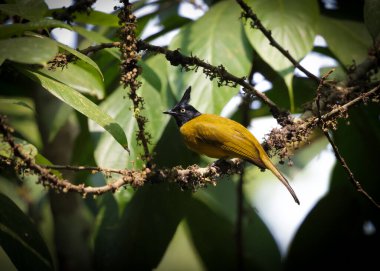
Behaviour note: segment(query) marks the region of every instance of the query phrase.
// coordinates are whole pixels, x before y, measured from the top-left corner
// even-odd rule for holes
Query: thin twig
[[[312,79],[318,83],[320,83],[320,78],[319,78],[310,72],[306,69],[290,54],[288,50],[284,49],[273,37],[270,30],[266,29],[258,18],[258,17],[252,10],[244,1],[240,0],[236,0],[236,2],[240,5],[244,12],[243,11],[242,17],[245,18],[249,18],[253,21],[252,25],[259,29],[268,40],[270,44],[271,45],[281,52],[281,54],[285,57],[292,63],[294,67],[298,68],[301,71],[308,77]]]
[[[323,86],[324,81],[326,80],[333,71],[334,70],[331,70],[322,77],[321,82],[318,87],[317,90],[316,102],[317,108],[318,120],[318,124],[322,130],[325,136],[328,140],[333,149],[336,158],[340,163],[347,173],[351,182],[359,193],[361,193],[373,204],[378,208],[380,208],[380,204],[377,203],[362,187],[360,183],[355,177],[353,173],[345,161],[345,160],[340,153],[337,146],[332,139],[329,133],[329,129],[325,127],[325,123],[324,119],[321,115],[320,110],[320,101],[321,93],[320,93]],[[378,85],[377,89],[380,87]],[[363,99],[363,97],[360,98]]]
[[[339,106],[333,109],[329,112],[319,117],[313,117],[306,121],[307,122],[307,126],[313,126],[318,123],[319,123],[321,119],[325,122],[325,121],[330,119],[336,115],[341,113],[345,111],[349,108],[356,104],[357,104],[370,97],[374,95],[378,92],[380,91],[380,85],[379,85],[368,91],[363,93],[359,96],[352,100],[341,106]]]
[[[125,174],[129,171],[128,170],[122,169],[103,168],[99,167],[89,166],[82,166],[62,165],[44,165],[40,164],[40,166],[46,168],[46,169],[63,170],[78,171],[82,171],[101,172],[106,173]]]
[[[119,48],[120,46],[120,42],[112,42],[108,43],[103,43],[96,45],[90,46],[84,49],[78,51],[81,52],[83,54],[88,55],[92,53],[94,53],[103,49],[110,48]]]

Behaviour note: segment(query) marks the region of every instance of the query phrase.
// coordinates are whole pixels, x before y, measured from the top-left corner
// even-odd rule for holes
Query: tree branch
[[[258,18],[258,17],[252,10],[244,1],[240,0],[236,0],[236,1],[240,6],[243,10],[242,17],[248,19],[248,18],[252,20],[252,27],[257,28],[259,29],[268,40],[270,44],[271,45],[281,52],[283,56],[287,58],[293,65],[293,66],[297,68],[301,71],[308,77],[318,83],[320,83],[320,79],[316,76],[303,67],[289,52],[289,51],[283,48],[273,37],[270,30],[266,29]]]
[[[223,65],[214,66],[202,60],[195,56],[186,56],[181,54],[179,50],[171,50],[158,46],[152,45],[141,40],[139,40],[138,45],[138,50],[147,50],[151,52],[159,53],[165,55],[166,59],[174,66],[182,66],[185,70],[189,70],[196,69],[196,67],[202,67],[205,74],[211,79],[218,78],[218,83],[220,86],[223,85],[230,86],[234,87],[238,85],[242,86],[244,91],[249,94],[257,96],[262,102],[269,106],[271,112],[274,117],[281,123],[281,119],[287,118],[289,114],[280,110],[275,103],[271,100],[263,93],[257,90],[251,85],[247,81],[245,77],[237,77],[226,70]]]
[[[325,126],[325,117],[321,116],[320,107],[321,89],[325,81],[333,71],[332,69],[322,77],[320,84],[317,89],[316,103],[318,111],[318,124],[325,136],[328,140],[333,149],[336,158],[342,166],[347,173],[351,182],[359,193],[363,194],[368,200],[378,208],[380,208],[380,204],[377,203],[362,187],[359,181],[355,177],[353,173],[349,167],[340,153],[337,146],[332,139],[329,133],[329,129]],[[371,91],[366,93],[373,93],[380,88],[380,84],[379,86]],[[363,100],[363,97],[360,97],[360,100]],[[351,105],[354,104],[351,100]]]
[[[114,192],[126,185],[130,185],[133,187],[138,187],[142,186],[146,183],[158,183],[167,182],[176,183],[183,189],[189,189],[194,190],[209,185],[216,185],[217,179],[222,176],[240,173],[243,167],[243,161],[239,159],[232,159],[227,163],[223,163],[202,168],[196,165],[189,166],[185,169],[179,166],[167,169],[154,169],[144,168],[141,170],[115,169],[111,169],[96,167],[49,165],[49,166],[37,164],[32,157],[23,150],[22,146],[15,143],[12,134],[12,128],[7,125],[5,116],[0,115],[0,131],[3,135],[4,142],[8,143],[11,149],[13,159],[13,165],[18,169],[27,169],[38,175],[39,181],[44,186],[59,192],[77,192],[84,196],[91,195],[99,195],[108,192]],[[103,186],[97,187],[88,186],[83,183],[76,185],[71,183],[67,180],[59,177],[52,173],[50,169],[58,169],[73,170],[77,171],[86,170],[97,172],[120,174],[119,178]],[[5,166],[9,167],[11,163],[0,158],[0,162]],[[14,159],[18,157],[21,161]]]

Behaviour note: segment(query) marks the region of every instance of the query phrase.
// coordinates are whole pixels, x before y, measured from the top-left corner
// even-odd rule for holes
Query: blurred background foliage
[[[233,270],[237,268],[236,225],[237,215],[237,176],[221,179],[215,187],[208,187],[195,192],[184,191],[172,184],[147,184],[137,190],[127,187],[113,194],[84,198],[74,193],[58,194],[36,183],[37,177],[27,172],[15,172],[12,168],[0,166],[0,270]],[[58,41],[51,31],[57,28],[64,28],[79,35],[75,47],[83,49],[91,45],[118,40],[118,11],[107,13],[97,11],[77,13],[71,24],[52,18],[54,12],[62,12],[62,8],[52,9],[42,0],[0,0],[0,113],[6,115],[18,142],[41,164],[87,165],[114,168],[139,168],[143,166],[140,156],[142,151],[135,138],[137,127],[126,90],[119,83],[120,52],[115,48],[104,49],[93,54],[89,57]],[[244,176],[243,257],[245,270],[309,270],[358,268],[362,270],[379,265],[380,241],[380,212],[354,190],[340,164],[336,164],[330,177],[328,191],[308,212],[299,224],[287,250],[282,251],[271,229],[256,208],[257,199],[270,202],[277,193],[257,194],[260,184],[274,179],[252,166],[247,166]],[[221,64],[231,73],[239,77],[247,76],[252,70],[270,83],[266,93],[276,104],[294,114],[302,113],[306,102],[315,98],[317,84],[294,69],[290,62],[271,46],[259,30],[252,30],[249,23],[239,19],[242,11],[235,1],[196,1],[144,0],[135,2],[134,11],[138,16],[138,35],[146,41],[178,49],[185,55],[194,55],[216,66]],[[248,0],[249,4],[278,42],[299,61],[311,54],[332,58],[336,71],[331,77],[342,81],[353,63],[359,64],[367,58],[369,49],[380,36],[380,1],[288,0]],[[187,166],[195,163],[204,166],[213,161],[188,151],[181,140],[175,123],[161,113],[175,104],[187,86],[193,86],[192,104],[202,112],[221,114],[231,99],[240,101],[225,115],[243,123],[244,114],[238,87],[218,86],[217,81],[209,81],[200,70],[187,72],[171,66],[162,55],[143,54],[139,64],[143,69],[139,93],[145,100],[143,115],[148,118],[147,129],[152,136],[150,147],[157,167]],[[376,199],[380,199],[380,185],[378,173],[380,143],[379,106],[369,104],[350,109],[349,118],[340,122],[333,136],[344,158],[367,192]],[[293,155],[294,166],[280,168],[292,179],[302,176],[310,162],[326,149],[327,141],[318,134]],[[73,182],[94,186],[113,181],[101,174],[65,171],[60,174]],[[66,67],[49,70],[47,65],[58,53],[72,53],[79,59]],[[268,108],[258,101],[253,101],[248,112],[249,119],[270,116]],[[2,159],[11,158],[9,146],[1,136],[0,153]],[[185,5],[202,14],[199,18],[186,13]],[[379,80],[379,74],[371,74],[371,81]],[[327,43],[316,43],[316,35]],[[126,144],[131,152],[129,156],[124,148]],[[328,170],[321,165],[320,172]]]

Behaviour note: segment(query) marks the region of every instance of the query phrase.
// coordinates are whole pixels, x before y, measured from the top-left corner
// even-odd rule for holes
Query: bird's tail
[[[267,169],[268,169],[283,183],[299,206],[300,202],[294,191],[287,180],[281,173],[274,165],[270,160],[268,157],[262,157],[262,161],[263,161]]]

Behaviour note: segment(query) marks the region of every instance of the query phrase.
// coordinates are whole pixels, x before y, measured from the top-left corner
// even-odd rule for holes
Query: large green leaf
[[[119,19],[117,15],[118,14],[110,14],[95,10],[92,10],[90,14],[82,13],[75,13],[75,21],[79,23],[83,23],[88,24],[105,26],[114,27],[119,27]]]
[[[48,10],[48,7],[46,3],[42,0],[23,0],[19,1],[15,1],[15,3],[11,4],[1,4],[0,6],[0,10],[10,16],[12,16],[16,15],[22,18],[32,21],[34,21],[42,18]]]
[[[31,37],[22,37],[18,38],[15,38],[3,40],[0,40],[0,65],[6,59],[17,62],[21,63],[30,64],[39,64],[46,65],[47,62],[53,59],[58,52],[58,49],[56,45],[52,40],[48,39],[42,39]]]
[[[155,270],[157,271],[176,270],[206,270],[194,246],[189,233],[187,225],[183,219],[177,228],[176,232],[171,241],[159,265]]]
[[[380,39],[380,1],[378,0],[365,0],[364,9],[364,21],[367,28],[369,32],[374,40],[379,39]]]
[[[330,191],[311,211],[302,224],[295,237],[288,253],[287,270],[320,270],[328,266],[334,269],[369,269],[373,266],[379,264],[378,253],[380,249],[380,232],[377,230],[380,226],[379,210],[356,190],[348,179],[347,173],[338,161],[335,166],[332,176]],[[378,105],[368,105],[349,110],[350,119],[339,122],[338,128],[334,133],[334,141],[343,157],[356,178],[367,192],[379,203],[380,189],[378,179],[378,152],[380,139],[379,110]],[[316,257],[321,260],[315,262],[310,269],[310,264]]]
[[[83,93],[88,94],[94,96],[98,99],[103,99],[105,90],[103,84],[102,79],[99,75],[99,73],[86,63],[82,61],[77,61],[74,63],[69,63],[66,68],[60,69],[50,70],[46,68],[40,69],[39,72],[44,75],[52,78],[70,87]]]
[[[91,31],[79,26],[74,26],[73,29],[80,35],[89,40],[93,42],[100,43],[108,43],[113,41],[110,39],[94,31]],[[119,59],[120,59],[120,54],[118,48],[105,48],[107,49],[103,49],[106,51],[116,58]]]
[[[203,194],[195,196],[200,200],[194,200],[188,208],[187,219],[189,230],[192,236],[192,240],[208,270],[233,270],[237,268],[236,251],[236,229],[237,207],[236,186],[229,180],[225,180],[219,183],[217,187],[197,192]],[[271,234],[260,218],[251,207],[246,204],[243,219],[243,257],[244,265],[247,270],[280,270],[280,253]]]
[[[340,152],[356,178],[367,192],[380,203],[380,184],[378,181],[378,151],[380,148],[380,121],[378,116],[380,115],[380,109],[376,103],[371,105],[363,106],[356,108],[350,110],[349,126],[346,120],[340,122],[338,128],[334,133],[334,138],[335,142],[338,147]],[[332,188],[343,186],[347,186],[354,190],[351,183],[349,182],[347,173],[338,162],[333,173],[331,185]]]
[[[359,22],[344,20],[340,20],[324,16],[321,16],[318,27],[318,31],[326,40],[330,49],[339,60],[345,65],[352,65],[354,60],[357,64],[361,62],[368,56],[368,48],[371,46],[372,42],[371,38],[364,24]]]
[[[285,263],[285,270],[323,270],[327,267],[332,270],[370,270],[374,266],[379,265],[378,253],[380,250],[380,233],[376,230],[373,232],[366,232],[365,227],[367,223],[373,223],[360,209],[358,201],[355,198],[354,191],[346,188],[342,189],[336,189],[332,191],[318,203],[302,223],[290,247]],[[374,227],[378,228],[378,224]]]
[[[99,74],[101,76],[102,80],[104,80],[103,75],[99,67],[98,66],[92,59],[78,51],[64,44],[57,42],[58,46],[62,48],[88,64],[94,68]]]
[[[42,142],[41,138],[36,121],[35,117],[35,113],[34,104],[32,100],[24,97],[20,97],[10,98],[0,97],[0,113],[6,115],[7,115],[9,124],[25,139],[34,145],[39,148],[42,147]],[[9,90],[13,90],[12,88]]]
[[[239,8],[231,1],[223,1],[213,6],[202,18],[195,22],[186,25],[173,40],[169,47],[172,49],[180,48],[183,54],[196,56],[215,66],[222,65],[231,73],[240,77],[247,76],[249,72],[252,58],[252,52],[243,32],[243,28],[240,19],[239,21],[240,12]],[[210,82],[201,71],[195,72],[196,71],[185,72],[176,67],[169,66],[169,76],[171,88],[176,97],[180,98],[187,87],[192,85],[192,98],[191,102],[196,108],[202,112],[214,113],[218,114],[229,100],[238,92],[237,88],[233,89],[229,87],[218,87],[217,78]]]
[[[96,162],[100,166],[114,167],[119,168],[141,166],[141,161],[139,158],[143,152],[142,147],[137,145],[136,139],[137,125],[132,111],[133,109],[132,103],[128,96],[128,90],[121,86],[101,104],[101,108],[116,119],[122,126],[126,132],[131,151],[130,156],[126,156],[120,147],[107,135],[103,135],[100,139],[97,145],[95,155]],[[144,63],[145,71],[150,67],[150,72],[143,73],[142,84],[137,93],[144,98],[144,109],[140,113],[150,121],[146,125],[146,131],[152,135],[150,149],[152,151],[155,145],[160,138],[170,117],[161,113],[168,108],[161,102],[165,100],[162,98],[160,78],[154,74],[157,67],[162,66],[162,63],[152,67],[150,62]],[[154,77],[154,81],[145,79],[145,77],[149,78]],[[153,85],[149,83],[154,82],[156,83]],[[92,132],[97,131],[92,128]]]
[[[316,28],[319,15],[318,4],[316,0],[299,1],[295,0],[251,0],[247,2],[252,8],[264,26],[271,31],[273,38],[297,60],[302,59],[313,47],[313,43],[316,32]],[[277,71],[283,71],[292,66],[291,62],[282,55],[277,49],[270,45],[269,41],[262,33],[259,29],[253,29],[248,22],[245,26],[246,33],[249,40],[252,45],[262,58]]]
[[[63,22],[56,20],[44,18],[42,19],[37,21],[25,23],[25,24],[18,23],[5,25],[1,25],[0,28],[0,38],[5,38],[10,37],[15,35],[19,35],[26,31],[43,29],[58,28],[65,28],[69,30],[72,30],[71,26]]]
[[[36,226],[31,221],[9,198],[0,193],[0,244],[6,252],[16,267],[20,270],[53,270],[53,263],[49,252],[45,243],[37,230]]]
[[[19,69],[33,80],[39,83],[44,88],[56,97],[94,121],[99,125],[109,132],[118,143],[124,148],[128,147],[127,139],[123,130],[120,126],[115,120],[102,110],[96,105],[81,94],[70,87],[47,76],[43,74],[38,71],[29,70],[21,68]]]
[[[120,218],[118,218],[115,212],[116,204],[109,199],[107,209],[104,210],[101,229],[97,238],[95,250],[96,256],[96,270],[152,270],[158,265],[176,231],[177,227],[184,215],[185,211],[186,203],[189,199],[189,194],[179,190],[178,188],[162,184],[163,185],[146,185],[137,191],[132,199],[127,205]]]

